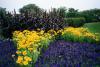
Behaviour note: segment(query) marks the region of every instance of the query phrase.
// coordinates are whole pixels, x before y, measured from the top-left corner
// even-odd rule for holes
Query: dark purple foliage
[[[41,55],[35,65],[35,67],[95,67],[95,66],[100,64],[100,53],[99,55],[100,51],[100,45],[91,44],[85,43],[74,43],[62,41],[57,41],[55,42],[49,46],[49,47],[42,55],[42,57]]]
[[[66,27],[64,26],[68,26],[68,25],[64,20],[63,18],[57,17],[51,17],[49,16],[47,17],[33,16],[29,14],[24,14],[26,15],[20,14],[15,14],[13,15],[10,13],[6,14],[5,15],[9,18],[2,18],[1,25],[2,23],[1,27],[2,25],[1,30],[2,28],[2,35],[6,38],[11,38],[12,36],[12,32],[16,30],[27,30],[25,29],[32,30],[37,30],[37,28],[39,28],[47,31],[51,29],[53,29],[57,30]]]
[[[13,59],[12,56],[12,55],[16,53],[16,47],[15,47],[13,42],[9,40],[5,40],[7,41],[2,41],[0,44],[0,67],[15,67],[14,57]]]

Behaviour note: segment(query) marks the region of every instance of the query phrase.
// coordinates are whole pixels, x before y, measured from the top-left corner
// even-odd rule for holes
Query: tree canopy
[[[41,8],[40,8],[34,4],[29,4],[27,5],[26,5],[23,7],[19,9],[20,14],[21,13],[25,13],[23,14],[27,13],[35,15],[40,13],[41,12]]]

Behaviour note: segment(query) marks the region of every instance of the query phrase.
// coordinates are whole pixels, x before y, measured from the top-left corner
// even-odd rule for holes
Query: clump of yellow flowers
[[[27,56],[18,56],[18,58],[16,62],[23,65],[28,65],[28,61],[29,62],[33,60],[29,57]]]
[[[18,58],[16,62],[19,64],[23,65],[27,65],[31,62],[36,62],[37,59],[40,53],[41,48],[43,47],[47,47],[50,41],[51,43],[53,34],[48,33],[44,33],[44,31],[42,30],[35,31],[23,30],[25,31],[20,32],[22,31],[15,31],[13,34],[13,40],[16,42],[17,46],[17,51],[16,52],[18,56]]]
[[[79,27],[81,28],[68,27],[69,28],[64,28],[61,35],[62,35],[62,36],[65,40],[72,41],[77,42],[75,41],[82,42],[89,42],[90,43],[99,41],[99,39],[95,34],[90,32],[87,28]]]

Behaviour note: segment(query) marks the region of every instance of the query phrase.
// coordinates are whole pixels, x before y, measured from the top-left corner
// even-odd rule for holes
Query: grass
[[[100,22],[95,22],[91,23],[87,23],[83,25],[83,27],[88,28],[90,32],[95,33],[99,33],[97,35],[99,38],[100,40]]]
[[[89,29],[92,33],[100,33],[100,22],[95,22],[91,23],[87,23],[82,26],[85,27]]]

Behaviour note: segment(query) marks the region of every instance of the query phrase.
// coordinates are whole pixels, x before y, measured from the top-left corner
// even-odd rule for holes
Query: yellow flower
[[[41,29],[40,34],[44,34],[44,31],[42,30]]]
[[[33,52],[33,48],[29,48],[27,49],[31,52]]]
[[[16,62],[20,64],[21,62],[22,64],[23,58],[22,56],[18,56],[18,58]]]
[[[37,27],[37,31],[40,31],[39,27],[38,29]]]
[[[26,56],[24,58],[25,61],[32,61],[32,59],[30,57]]]
[[[47,32],[52,35],[57,35],[56,31],[52,29]]]
[[[77,31],[72,34],[75,34],[77,36],[81,36],[81,33],[78,31]]]
[[[28,61],[23,61],[24,66],[25,65],[28,65]]]
[[[13,34],[16,38],[16,34],[17,36],[20,32],[21,31],[17,31],[13,32]]]
[[[58,34],[63,32],[63,30],[58,30],[57,33]]]
[[[26,49],[28,49],[32,54],[32,52],[36,52],[39,50],[37,50],[40,45],[41,45],[40,41],[44,41],[52,38],[51,34],[49,33],[44,33],[44,31],[42,30],[38,31],[34,31],[24,30],[25,31],[20,32],[22,31],[15,31],[13,34],[13,40],[16,41],[17,45],[17,50],[19,50],[15,53],[23,55],[23,58],[19,56],[16,62],[21,64],[26,65],[28,64],[28,62],[32,61],[32,58],[27,56],[27,52]],[[21,51],[21,49],[24,49],[26,51]],[[53,33],[51,32],[55,33],[55,31],[50,32]],[[40,43],[40,44],[39,45],[39,43]]]
[[[27,59],[30,61],[32,61],[32,59],[30,58]]]
[[[17,54],[21,54],[21,52],[20,51],[16,51]]]
[[[25,51],[23,51],[22,54],[25,55],[28,53]]]

